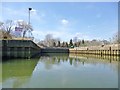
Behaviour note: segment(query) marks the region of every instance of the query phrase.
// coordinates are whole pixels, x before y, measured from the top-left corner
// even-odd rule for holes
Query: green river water
[[[81,55],[69,54],[55,54],[50,53],[52,54],[45,54],[33,59],[12,59],[2,62],[2,80],[0,80],[0,82],[2,86],[2,88],[118,88],[118,61],[116,61],[116,59],[107,58],[105,59],[97,57],[89,57]]]

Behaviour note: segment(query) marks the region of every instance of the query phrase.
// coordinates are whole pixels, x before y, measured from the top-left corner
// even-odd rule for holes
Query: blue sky
[[[109,38],[113,37],[113,35],[117,32],[118,28],[118,3],[116,2],[44,2],[46,3],[40,2],[14,2],[8,3],[10,2],[4,2],[6,3],[2,3],[2,18],[0,18],[0,20],[4,21],[8,19],[15,21],[16,20],[23,20],[28,21],[28,9],[29,7],[33,8],[33,11],[31,11],[31,23],[34,29],[33,33],[34,37],[40,39],[40,40],[44,39],[45,35],[48,34],[53,34],[53,37],[58,37],[63,41],[68,41],[72,38],[76,36],[81,39],[85,39],[89,40],[96,39],[105,39],[109,40]]]

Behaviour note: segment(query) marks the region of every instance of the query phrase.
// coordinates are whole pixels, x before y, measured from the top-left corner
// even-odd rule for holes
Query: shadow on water
[[[28,60],[33,59],[39,59],[41,55],[41,53],[37,53],[30,56],[30,55],[26,57],[24,54],[20,53],[22,55],[18,57],[17,55],[14,55],[14,57],[12,56],[8,56],[2,57],[2,60],[0,61],[5,62],[11,60],[17,60],[17,59],[21,60],[25,59],[23,60],[27,60],[30,59]]]
[[[14,87],[18,87],[20,85],[24,83],[22,82],[24,82],[30,78],[35,67],[37,63],[39,58],[34,58],[36,59],[10,59],[6,61],[2,62],[2,82],[6,81],[7,79],[9,83],[10,82],[12,82],[10,81],[14,82],[14,86],[15,85]]]

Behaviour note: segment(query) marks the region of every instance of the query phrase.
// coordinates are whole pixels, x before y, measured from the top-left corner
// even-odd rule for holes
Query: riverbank
[[[119,49],[120,45],[120,44],[114,44],[112,45],[108,45],[100,46],[96,46],[82,47],[78,47],[70,49],[69,48],[69,53],[73,53],[82,54],[88,54],[101,55],[106,55],[115,56],[119,56],[120,54],[120,47]]]
[[[101,46],[95,46],[83,47],[67,48],[58,47],[52,48],[54,47],[48,48],[42,48],[35,43],[31,40],[0,40],[1,44],[2,44],[1,48],[2,54],[2,58],[31,58],[37,55],[37,54],[48,53],[70,53],[79,54],[83,55],[81,54],[94,55],[103,55],[116,56],[120,56],[120,44],[107,45]]]

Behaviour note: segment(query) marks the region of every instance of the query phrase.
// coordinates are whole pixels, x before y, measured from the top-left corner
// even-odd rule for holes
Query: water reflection
[[[110,88],[118,87],[118,63],[114,57],[114,60],[111,56],[111,60],[109,57],[104,58],[106,57],[94,56],[90,56],[73,54],[51,53],[44,53],[39,57],[41,58],[31,59],[23,59],[11,60],[1,63],[3,64],[2,67],[3,72],[2,73],[3,83],[3,87],[20,88],[56,88],[54,87],[59,88],[61,87],[66,88],[64,87],[73,88],[78,88],[76,87],[83,88],[107,88],[105,87]]]
[[[116,64],[116,72],[118,69],[117,63],[119,63],[115,61],[118,61],[118,57],[103,56],[97,55],[93,55],[87,56],[89,55],[85,56],[87,55],[72,54],[60,54],[60,56],[58,52],[58,54],[52,53],[44,53],[39,60],[39,62],[41,62],[45,64],[45,68],[48,69],[52,69],[52,65],[60,65],[62,63],[67,62],[68,64],[68,61],[70,65],[76,67],[80,66],[78,65],[83,65],[83,66],[87,64],[95,65],[100,64],[107,65],[105,64],[113,65],[109,63],[113,63]]]
[[[19,59],[14,59],[12,60],[12,59],[4,62],[2,62],[2,82],[4,82],[3,85],[3,87],[9,87],[10,83],[14,84],[13,85],[13,87],[18,87],[24,83],[28,81],[31,76],[34,69],[38,61],[38,59],[31,59],[33,60],[27,59],[21,59],[23,60]]]

